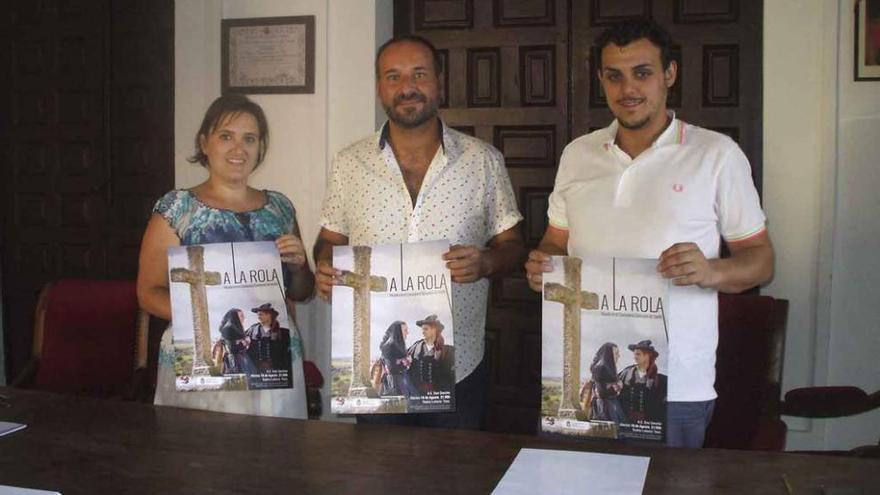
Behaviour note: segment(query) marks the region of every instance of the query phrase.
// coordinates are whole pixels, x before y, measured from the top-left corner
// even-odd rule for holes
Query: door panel
[[[3,187],[2,264],[4,283],[5,335],[10,376],[19,372],[31,353],[33,314],[37,295],[44,283],[62,278],[135,278],[139,240],[150,214],[145,206],[173,185],[172,139],[173,121],[173,1],[165,0],[153,2],[40,0],[32,2],[14,2],[2,23],[1,50],[4,54],[2,100],[2,171],[7,180]]]

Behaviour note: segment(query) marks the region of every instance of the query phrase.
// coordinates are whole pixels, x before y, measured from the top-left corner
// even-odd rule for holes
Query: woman
[[[195,154],[188,161],[200,164],[209,171],[207,180],[191,189],[170,191],[157,202],[142,241],[137,288],[140,306],[150,313],[166,320],[171,319],[167,258],[167,249],[172,246],[225,242],[254,241],[274,241],[281,255],[287,297],[296,300],[306,299],[313,291],[314,277],[310,269],[291,202],[282,193],[255,189],[247,185],[248,177],[263,160],[268,148],[269,132],[265,116],[261,107],[242,95],[225,95],[216,99],[208,109],[195,138]],[[306,404],[301,362],[301,343],[298,336],[292,338],[294,388],[261,391],[176,393],[174,385],[172,332],[170,326],[163,335],[159,359],[159,373],[155,403],[228,412],[306,418]]]
[[[250,374],[257,370],[248,352],[250,341],[249,337],[245,333],[243,325],[244,321],[244,312],[236,307],[226,312],[221,322],[219,331],[226,348],[226,353],[224,363],[223,374],[237,374],[239,373]]]
[[[406,345],[405,340],[409,330],[405,322],[396,321],[387,328],[380,345],[382,363],[386,372],[382,378],[380,396],[391,396],[410,395],[410,389],[407,374],[410,365],[410,361],[406,354]]]
[[[617,363],[619,359],[619,349],[615,344],[608,342],[600,347],[595,356],[590,367],[592,379],[591,419],[595,420],[621,422],[626,420],[619,400],[621,385],[617,378]]]

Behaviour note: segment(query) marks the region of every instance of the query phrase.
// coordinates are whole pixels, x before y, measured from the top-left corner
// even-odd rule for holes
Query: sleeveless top
[[[292,233],[296,224],[295,210],[292,204],[283,194],[273,191],[264,191],[267,200],[260,208],[245,212],[239,212],[207,206],[190,190],[173,190],[157,200],[152,212],[159,215],[173,228],[183,245],[225,242],[272,241],[285,234]],[[302,342],[293,318],[289,317],[292,326],[290,347],[292,360],[293,388],[245,391],[205,392],[177,392],[175,388],[174,355],[171,325],[163,333],[159,354],[158,377],[154,404],[233,413],[305,419],[307,415],[305,386],[302,363]],[[286,287],[288,274],[284,266]]]
[[[229,242],[260,241],[273,240],[285,234],[292,233],[296,223],[294,206],[283,194],[273,191],[265,191],[266,201],[261,208],[245,212],[235,212],[231,210],[210,207],[199,200],[195,194],[188,190],[173,190],[158,200],[152,211],[162,216],[176,232],[183,245]]]

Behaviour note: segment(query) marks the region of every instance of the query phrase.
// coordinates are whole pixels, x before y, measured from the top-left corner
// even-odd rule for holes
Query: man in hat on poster
[[[251,344],[248,350],[252,360],[260,371],[264,371],[272,369],[279,370],[283,369],[290,370],[291,360],[289,349],[290,341],[290,329],[281,328],[277,320],[279,312],[274,309],[270,303],[265,303],[255,308],[252,308],[252,312],[256,313],[259,321],[247,329],[245,333],[251,340]]]
[[[636,422],[641,420],[654,421],[665,421],[665,417],[667,382],[667,376],[659,373],[656,363],[659,354],[653,346],[651,340],[643,340],[635,344],[629,344],[628,349],[633,352],[634,364],[627,367],[618,374],[618,381],[622,383],[622,388],[619,399],[628,422]]]
[[[409,372],[411,383],[423,394],[435,391],[451,391],[455,381],[453,365],[454,361],[454,347],[445,344],[442,334],[444,326],[435,313],[422,320],[417,321],[416,325],[421,327],[424,338],[417,341],[407,350],[407,355],[412,362]]]

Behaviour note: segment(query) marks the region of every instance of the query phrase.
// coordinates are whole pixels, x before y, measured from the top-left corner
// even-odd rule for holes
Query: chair
[[[139,310],[134,281],[116,281],[73,279],[64,279],[45,285],[37,303],[33,336],[33,356],[23,371],[13,382],[14,386],[101,397],[135,398],[144,380],[147,352],[146,344],[148,315]]]
[[[819,386],[793,389],[787,392],[780,410],[783,415],[812,418],[833,418],[849,416],[875,409],[880,407],[880,390],[868,395],[862,388],[848,386]],[[833,454],[860,457],[880,458],[880,440],[877,444],[858,447],[847,451],[810,451],[801,453]]]
[[[880,390],[869,395],[860,388],[851,386],[825,386],[823,387],[808,387],[793,389],[787,392],[782,407],[782,414],[786,415],[813,418],[831,418],[848,416],[862,413],[880,407]]]
[[[767,296],[719,294],[719,337],[716,366],[716,388],[718,396],[713,417],[707,432],[705,446],[710,447],[781,451],[784,447],[787,428],[780,418],[780,395],[788,301]]]

